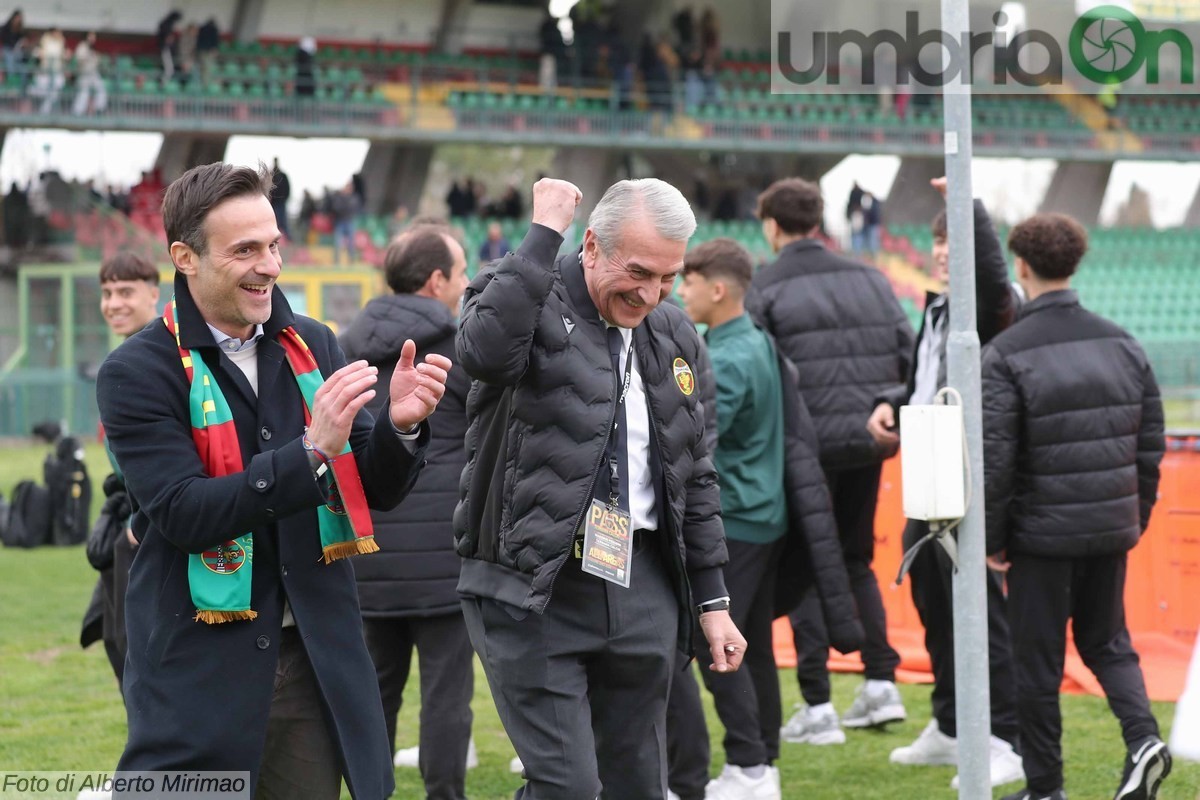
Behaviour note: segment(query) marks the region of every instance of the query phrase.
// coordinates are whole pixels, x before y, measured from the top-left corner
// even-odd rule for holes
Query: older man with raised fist
[[[716,477],[706,440],[697,377],[707,373],[706,355],[690,320],[676,307],[663,303],[680,271],[696,219],[680,191],[659,180],[621,181],[609,189],[592,212],[581,249],[555,258],[582,194],[571,183],[543,178],[533,188],[533,224],[520,247],[474,281],[467,291],[455,350],[475,384],[468,402],[467,467],[455,523],[458,552],[465,557],[459,585],[471,641],[480,656],[502,720],[526,769],[518,798],[659,800],[666,795],[665,708],[677,650],[688,650],[697,619],[709,642],[715,672],[737,670],[747,646],[731,620],[722,571],[726,556]]]

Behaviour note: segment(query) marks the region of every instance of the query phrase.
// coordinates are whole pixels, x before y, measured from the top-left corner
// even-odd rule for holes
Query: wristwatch
[[[704,602],[697,605],[698,612],[702,614],[715,611],[730,611],[730,597],[726,596]]]

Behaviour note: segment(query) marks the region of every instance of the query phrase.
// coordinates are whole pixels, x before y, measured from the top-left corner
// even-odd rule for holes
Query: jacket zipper
[[[605,448],[602,448],[599,457],[596,461],[592,473],[592,477],[582,503],[575,517],[571,530],[571,535],[565,557],[552,576],[547,591],[547,606],[553,596],[553,590],[558,576],[571,556],[570,554],[575,540],[577,531],[590,501],[594,494],[594,488],[601,468],[602,468]],[[617,405],[614,398],[607,424],[604,430],[610,434],[614,423]]]

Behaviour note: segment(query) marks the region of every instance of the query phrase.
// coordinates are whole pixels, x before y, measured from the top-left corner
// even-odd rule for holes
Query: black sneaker
[[[1050,793],[1037,793],[1027,789],[1005,796],[1001,800],[1067,800],[1067,796],[1064,790],[1060,788]]]
[[[1116,794],[1114,800],[1155,800],[1159,786],[1171,770],[1171,757],[1165,743],[1157,737],[1147,738],[1134,752],[1127,754],[1121,785]]]

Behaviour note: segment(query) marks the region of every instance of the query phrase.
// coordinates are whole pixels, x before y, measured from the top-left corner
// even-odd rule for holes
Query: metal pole
[[[963,404],[970,472],[969,507],[958,531],[959,570],[953,577],[957,738],[959,769],[959,797],[963,800],[983,800],[991,797],[989,761],[990,713],[988,629],[986,581],[980,362],[980,346],[976,327],[973,212],[970,59],[964,53],[958,74],[948,81],[943,91],[948,235],[950,251],[950,331],[947,348],[948,384],[959,391]],[[941,0],[942,29],[959,42],[969,29],[968,0]]]

